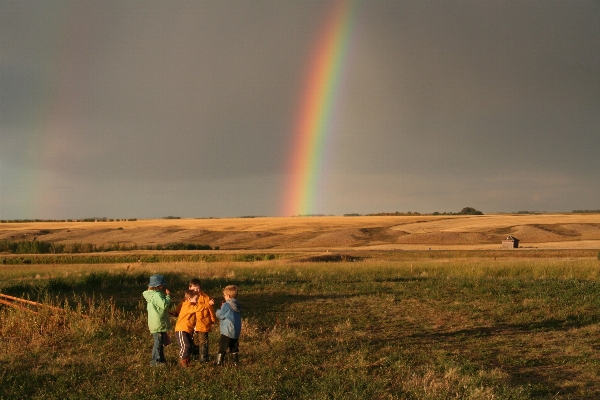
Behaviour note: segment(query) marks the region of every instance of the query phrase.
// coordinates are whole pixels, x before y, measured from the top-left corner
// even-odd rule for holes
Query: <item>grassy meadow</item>
[[[461,259],[370,260],[355,262],[315,263],[279,260],[242,262],[160,262],[128,268],[123,264],[0,265],[0,292],[28,298],[68,310],[54,315],[49,309],[35,314],[0,305],[0,398],[53,399],[90,398],[305,399],[461,399],[600,398],[600,262],[597,258],[504,259],[482,258]],[[239,284],[244,323],[240,347],[240,367],[193,363],[190,369],[179,368],[176,343],[165,348],[168,365],[160,369],[149,365],[153,339],[147,329],[145,304],[141,296],[152,273],[164,274],[174,295],[174,303],[179,302],[190,278],[200,277],[205,291],[219,302],[225,284]],[[212,358],[217,349],[218,327],[212,329],[210,349]]]

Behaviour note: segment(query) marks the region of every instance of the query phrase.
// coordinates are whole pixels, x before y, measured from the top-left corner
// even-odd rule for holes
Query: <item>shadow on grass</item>
[[[571,315],[564,319],[557,319],[553,318],[535,322],[519,324],[500,324],[495,326],[464,329],[448,332],[422,333],[414,333],[409,336],[416,338],[427,338],[435,340],[446,340],[463,336],[472,336],[476,337],[500,335],[505,336],[544,331],[562,331],[574,328],[580,328],[592,325],[597,325],[600,321],[600,316],[596,316],[583,320],[575,316]]]
[[[377,277],[373,279],[373,282],[380,283],[387,283],[385,282],[393,283],[414,282],[418,282],[430,280],[433,278],[425,277],[391,277],[381,278]]]
[[[142,293],[146,288],[150,273],[121,273],[93,272],[87,275],[76,277],[53,277],[49,279],[33,279],[26,283],[21,282],[0,287],[0,292],[19,297],[40,298],[47,294],[52,295],[67,295],[71,293],[108,296],[117,295],[121,297],[128,295],[138,298],[136,292]],[[279,298],[277,285],[298,285],[319,283],[320,281],[314,278],[299,278],[295,276],[284,276],[276,277],[268,276],[266,277],[244,277],[228,278],[222,277],[206,279],[202,279],[202,289],[210,295],[219,296],[223,288],[230,284],[236,284],[246,291],[251,292],[257,287],[268,287]],[[418,277],[379,277],[369,280],[344,276],[335,280],[335,285],[342,285],[368,283],[395,283],[424,281],[432,278]],[[164,273],[165,278],[171,291],[176,295],[182,293],[187,288],[189,280],[193,277],[186,274]],[[297,300],[285,300],[286,304]],[[302,295],[300,301],[306,300]]]
[[[357,296],[349,294],[310,294],[304,295],[292,294],[281,292],[268,294],[244,294],[241,299],[244,317],[253,319],[262,325],[270,326],[284,324],[281,320],[284,318],[282,314],[289,314],[287,307],[291,306],[295,304],[309,303],[314,307],[318,309],[319,306],[328,307],[335,307],[330,301],[336,302]],[[301,326],[308,327],[325,323],[330,322],[330,320],[313,314],[311,318],[292,323],[286,323],[288,327],[294,328]],[[347,319],[347,314],[339,315],[339,319],[343,320]]]
[[[510,376],[511,385],[516,385],[529,386],[529,395],[532,397],[563,396],[573,394],[577,391],[575,386],[559,386],[555,382],[575,382],[580,375],[562,366],[556,365],[539,365],[541,366],[509,367],[502,367]]]
[[[60,277],[14,284],[0,288],[2,293],[44,303],[48,301],[60,304],[67,299],[70,303],[79,296],[111,298],[115,301],[117,307],[130,311],[136,309],[142,298],[142,292],[146,290],[149,277],[149,273],[108,273],[100,272],[77,277]],[[301,295],[289,293],[290,288],[298,285],[314,283],[314,280],[294,277],[278,277],[277,282],[267,278],[220,278],[202,279],[202,290],[215,299],[215,309],[219,309],[222,299],[222,289],[231,283],[240,286],[240,300],[243,306],[244,317],[253,318],[262,323],[276,324],[279,315],[289,306],[296,303],[325,301],[355,297],[355,294],[313,294]],[[180,303],[191,277],[186,274],[164,273],[165,278],[171,290],[171,304],[174,306]],[[362,283],[365,281],[349,279],[339,283]]]
[[[578,358],[567,358],[560,352],[555,355],[535,352],[535,345],[528,349],[528,355],[524,356],[518,350],[531,334],[549,332],[568,331],[574,328],[582,328],[598,324],[600,317],[596,315],[582,319],[572,314],[562,319],[551,318],[522,324],[499,324],[495,326],[455,330],[450,332],[429,332],[408,334],[408,340],[415,340],[410,347],[429,347],[437,344],[450,353],[459,355],[475,365],[482,365],[486,368],[498,368],[508,373],[511,386],[520,386],[526,388],[529,396],[536,398],[545,398],[549,396],[563,397],[576,393],[583,380],[590,379],[581,373],[581,363],[588,364],[590,369],[595,369],[594,360],[584,361]],[[600,392],[600,383],[587,381],[585,385],[588,391],[596,393]],[[511,338],[501,343],[496,342],[495,338]],[[381,345],[381,340],[374,340],[374,346]],[[509,346],[516,344],[516,350]]]

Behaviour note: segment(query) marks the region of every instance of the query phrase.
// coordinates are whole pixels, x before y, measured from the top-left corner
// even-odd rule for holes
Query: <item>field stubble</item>
[[[9,308],[0,309],[1,328],[0,365],[0,393],[3,398],[168,398],[193,397],[202,399],[239,398],[309,398],[314,399],[383,398],[432,399],[463,398],[473,399],[592,398],[600,396],[598,340],[600,316],[599,260],[589,259],[473,259],[370,261],[339,263],[293,263],[281,261],[198,263],[155,263],[129,271],[121,264],[82,265],[0,267],[0,290],[8,295],[25,296],[75,311],[56,316],[47,311],[36,315]],[[149,363],[152,341],[147,329],[145,305],[140,298],[150,274],[164,273],[178,301],[190,278],[199,276],[207,293],[219,299],[221,288],[230,283],[239,284],[244,319],[240,367],[219,368],[196,364],[189,370],[178,368],[176,344],[165,348],[169,364],[166,368],[150,368]],[[216,348],[218,328],[211,333],[211,354]]]
[[[297,217],[279,217],[204,219],[171,219],[103,222],[52,222],[0,223],[0,240],[15,241],[30,241],[34,238],[58,245],[70,246],[78,244],[108,248],[157,246],[175,243],[188,243],[208,245],[223,250],[293,251],[315,250],[319,251],[356,249],[371,250],[426,250],[430,248],[447,250],[464,249],[500,250],[502,241],[506,236],[511,235],[519,239],[522,247],[546,249],[600,249],[600,214],[559,214],[525,215],[498,214],[498,215],[427,216]]]

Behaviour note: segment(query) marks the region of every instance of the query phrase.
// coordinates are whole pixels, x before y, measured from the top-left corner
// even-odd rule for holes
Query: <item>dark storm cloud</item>
[[[591,157],[598,146],[597,131],[600,121],[596,112],[600,106],[599,88],[600,29],[597,4],[589,3],[575,8],[568,3],[509,3],[505,2],[463,3],[410,3],[408,7],[373,9],[370,20],[361,26],[361,51],[368,51],[373,58],[362,63],[350,83],[356,92],[349,95],[350,108],[356,111],[352,126],[358,127],[349,142],[364,141],[366,148],[373,147],[372,154],[385,162],[372,164],[371,169],[416,166],[462,170],[466,168],[493,169],[514,165],[525,167],[532,164],[551,169],[568,169],[574,158],[585,157],[588,161],[577,166],[582,173],[596,171],[599,164]],[[357,110],[369,110],[371,118],[362,119]],[[426,164],[419,162],[424,154],[428,155]],[[359,79],[358,75],[367,75],[367,80]],[[384,140],[372,141],[373,135]]]
[[[139,210],[140,217],[166,214],[201,215],[276,214],[293,129],[310,54],[333,3],[308,1],[48,2],[0,2],[0,213],[14,217],[33,217],[28,210],[43,210],[50,217],[71,212],[117,214],[119,210]],[[449,210],[469,204],[490,212],[529,208],[561,210],[598,207],[600,96],[600,7],[596,1],[560,2],[472,1],[450,2],[379,1],[358,3],[342,85],[335,108],[338,127],[330,139],[319,209],[322,213]],[[32,200],[28,183],[53,196]]]
[[[99,164],[104,153],[118,154],[126,168],[124,173],[133,176],[178,177],[236,177],[268,173],[281,168],[289,131],[289,125],[296,105],[299,82],[312,33],[305,15],[297,14],[292,10],[249,3],[233,3],[223,6],[215,2],[192,3],[174,6],[164,3],[153,3],[134,16],[134,11],[124,12],[106,46],[109,55],[100,59],[94,69],[92,95],[100,101],[90,104],[89,114],[103,122],[106,115],[116,116],[114,131],[104,129],[104,151],[99,152]],[[128,136],[129,145],[121,146],[121,141]],[[96,165],[90,164],[90,172],[96,171]],[[293,22],[305,18],[305,24]]]
[[[64,102],[70,117],[80,120],[77,135],[84,136],[89,152],[84,164],[74,169],[72,163],[64,173],[85,174],[107,174],[113,169],[132,177],[209,176],[213,177],[262,173],[279,168],[297,98],[305,58],[314,33],[308,18],[312,16],[301,4],[291,9],[272,4],[197,2],[152,2],[147,4],[115,2],[100,6],[74,2],[64,5],[47,31],[57,32],[54,43],[48,43],[56,52],[32,63],[34,67],[43,66],[45,75],[51,75],[55,102]],[[28,32],[17,35],[33,53],[40,51],[34,43],[40,34]],[[32,25],[44,18],[35,13],[29,18]],[[18,4],[8,8],[23,15]],[[9,105],[14,104],[12,95],[7,93]],[[3,114],[13,114],[11,109],[4,108]]]

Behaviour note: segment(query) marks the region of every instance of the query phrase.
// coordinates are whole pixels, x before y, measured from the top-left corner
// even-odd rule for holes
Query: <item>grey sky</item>
[[[309,57],[333,3],[324,1],[56,1],[0,1],[0,218],[42,218],[123,217],[277,215],[281,206],[287,159]],[[338,122],[332,134],[315,213],[333,214],[405,211],[457,211],[468,205],[486,212],[529,210],[562,211],[600,208],[600,3],[593,1],[365,1],[358,6],[344,78],[336,105]]]

